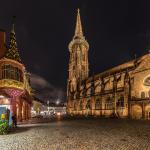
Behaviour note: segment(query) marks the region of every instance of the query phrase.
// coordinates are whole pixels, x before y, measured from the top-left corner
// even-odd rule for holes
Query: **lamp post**
[[[56,104],[57,105],[59,105],[60,102],[59,99],[57,99]]]

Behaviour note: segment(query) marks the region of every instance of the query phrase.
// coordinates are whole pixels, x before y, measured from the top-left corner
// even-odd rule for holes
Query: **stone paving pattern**
[[[78,119],[74,120],[63,120],[55,121],[48,123],[33,124],[21,125],[14,131],[8,135],[0,135],[0,150],[150,150],[150,121],[130,120],[108,119],[94,119],[96,120],[91,119],[85,120]]]

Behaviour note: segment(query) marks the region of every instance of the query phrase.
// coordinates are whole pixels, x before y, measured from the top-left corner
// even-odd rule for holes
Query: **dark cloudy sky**
[[[53,88],[55,92],[57,90],[61,93],[65,92],[69,57],[68,44],[71,40],[74,33],[76,14],[77,8],[80,8],[83,28],[85,36],[90,46],[89,53],[90,73],[97,73],[134,58],[135,53],[139,56],[147,52],[150,47],[150,0],[75,0],[0,0],[0,28],[4,28],[9,32],[11,25],[11,18],[13,15],[17,15],[16,26],[17,40],[22,59],[27,68],[27,70],[33,74],[33,78],[40,82],[36,87],[40,86],[41,84],[46,86],[47,90]],[[59,95],[57,91],[55,95]]]

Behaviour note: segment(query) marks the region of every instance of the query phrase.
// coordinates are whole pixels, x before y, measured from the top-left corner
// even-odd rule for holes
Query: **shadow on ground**
[[[10,129],[9,134],[15,134],[28,131],[29,130],[35,128],[33,129],[38,128],[42,125],[37,125],[35,126],[17,126],[16,128],[12,128]]]

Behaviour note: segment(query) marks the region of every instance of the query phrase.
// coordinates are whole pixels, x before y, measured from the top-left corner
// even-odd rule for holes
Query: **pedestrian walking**
[[[9,121],[10,111],[7,107],[6,111],[5,116],[6,114],[6,120]]]
[[[17,120],[16,115],[13,115],[12,118],[13,123],[13,127],[15,127],[16,129],[17,125]]]

